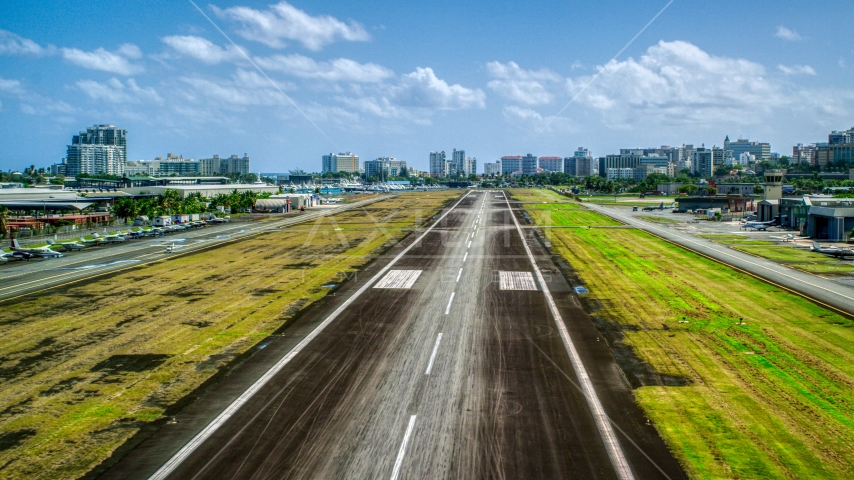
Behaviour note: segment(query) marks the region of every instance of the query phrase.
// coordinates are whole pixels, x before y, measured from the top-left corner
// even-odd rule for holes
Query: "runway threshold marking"
[[[224,424],[264,386],[278,373],[347,308],[379,279],[383,276],[405,255],[416,245],[420,245],[421,241],[455,209],[469,194],[467,193],[442,215],[426,230],[361,287],[355,293],[336,309],[301,341],[257,380],[194,437],[188,442],[151,476],[148,480],[164,480],[189,456]],[[409,422],[414,426],[414,416]]]
[[[448,303],[444,313],[445,313],[445,315],[449,314],[455,294],[455,292],[452,292]]]
[[[536,291],[537,287],[531,272],[501,271],[499,273],[499,290],[527,290]]]
[[[561,315],[532,253],[527,243],[520,225],[513,212],[508,197],[504,194],[505,201],[532,267],[536,277],[542,288],[545,298],[573,367],[599,431],[613,467],[618,478],[622,480],[633,480],[635,477],[620,445],[607,415],[594,389],[588,373],[575,347]]]
[[[434,361],[438,351],[442,337],[443,333],[438,333],[438,335],[431,355],[429,361],[426,371],[425,370],[425,375],[430,375],[433,367]]]
[[[415,425],[417,417],[417,415],[411,415],[409,421],[407,428],[396,458],[390,480],[397,480],[399,476],[409,440]]]
[[[393,270],[388,272],[388,274],[373,287],[376,289],[411,289],[411,288],[419,277],[423,270]]]

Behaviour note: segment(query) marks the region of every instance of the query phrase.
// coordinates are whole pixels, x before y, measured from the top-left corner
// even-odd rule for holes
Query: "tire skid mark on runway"
[[[526,240],[508,198],[505,192],[504,199],[519,235],[522,239],[524,248],[528,256],[536,277],[542,288],[547,304],[559,331],[562,340],[578,379],[583,389],[584,394],[617,476],[623,480],[634,480],[635,477],[620,445],[607,415],[594,389],[589,376],[573,343],[562,317]]]
[[[268,370],[213,420],[168,460],[163,466],[150,476],[148,480],[162,480],[168,477],[181,463],[226,422],[247,402],[331,323],[359,297],[384,275],[407,253],[422,240],[469,196],[468,192],[435,221],[421,236],[411,243],[333,312],[290,351]],[[414,419],[409,420],[414,426]],[[212,457],[209,462],[213,461],[215,457]]]

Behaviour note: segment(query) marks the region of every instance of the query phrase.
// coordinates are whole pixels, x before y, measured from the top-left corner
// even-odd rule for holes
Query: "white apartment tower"
[[[73,136],[72,144],[67,146],[66,174],[70,176],[85,175],[115,175],[120,176],[124,175],[124,168],[127,157],[127,145],[126,140],[127,132],[110,124],[96,125]]]
[[[429,169],[429,173],[431,177],[446,177],[449,173],[448,163],[446,160],[446,156],[444,151],[439,152],[433,151],[430,152]]]

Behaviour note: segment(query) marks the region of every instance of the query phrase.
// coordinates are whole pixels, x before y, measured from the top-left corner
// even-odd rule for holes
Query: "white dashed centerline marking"
[[[472,243],[473,242],[469,241],[468,244],[467,248],[470,248]]]
[[[460,268],[458,274],[456,278],[456,279],[457,284],[460,280],[462,272],[463,272],[463,268]]]
[[[448,303],[446,309],[444,313],[447,315],[448,313],[449,315],[450,310],[455,294],[455,292],[452,292]]]
[[[435,358],[437,354],[438,348],[439,348],[442,336],[442,333],[438,333],[438,335],[426,370],[424,375],[430,375],[432,370]]]
[[[466,252],[464,256],[463,262],[464,264],[466,260],[468,255],[468,252]]]
[[[399,479],[400,472],[408,443],[415,425],[417,415],[411,415],[409,421],[407,428],[396,459],[390,479],[395,480]]]

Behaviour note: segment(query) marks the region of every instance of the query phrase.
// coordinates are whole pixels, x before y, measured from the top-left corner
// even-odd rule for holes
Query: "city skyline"
[[[480,2],[426,6],[301,2],[242,2],[195,6],[188,2],[166,12],[162,6],[117,2],[115,19],[108,24],[100,21],[98,1],[92,6],[50,2],[6,6],[0,29],[0,126],[22,132],[18,141],[0,144],[0,164],[4,170],[57,163],[65,154],[68,137],[85,125],[115,124],[128,131],[128,160],[151,159],[166,152],[197,158],[225,151],[251,151],[256,168],[274,172],[298,167],[313,171],[322,152],[354,151],[366,159],[394,156],[421,170],[429,170],[429,151],[464,144],[470,155],[488,163],[513,152],[568,156],[581,144],[600,157],[628,146],[721,145],[725,136],[771,143],[771,150],[787,155],[795,144],[821,142],[831,130],[845,130],[853,124],[854,91],[847,80],[854,65],[854,34],[843,26],[850,3],[830,2],[820,10],[791,2],[718,3],[713,6],[678,2],[639,6],[620,1],[520,7],[510,4],[486,5]],[[423,22],[444,23],[454,18],[469,18],[464,30],[452,38],[418,33]],[[727,28],[712,35],[705,17],[728,11]],[[565,25],[566,18],[573,18],[571,37],[549,35],[550,27]],[[526,38],[506,39],[508,29],[536,26]],[[82,36],[76,28],[56,28],[60,25],[99,25]],[[632,36],[659,13],[655,21],[632,42]],[[239,46],[232,45],[205,16]],[[258,23],[257,18],[273,19],[269,25]],[[840,13],[828,19],[827,9]]]

